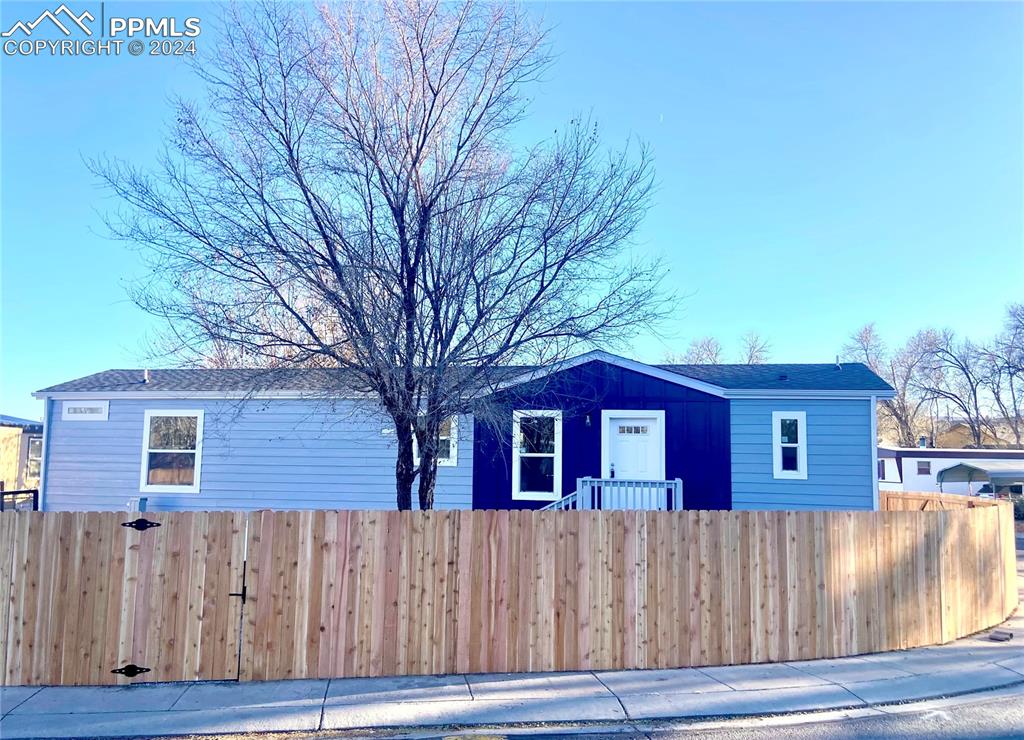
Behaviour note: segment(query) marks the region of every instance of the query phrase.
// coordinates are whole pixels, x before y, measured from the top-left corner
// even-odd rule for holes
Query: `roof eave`
[[[163,400],[188,399],[233,400],[260,399],[361,399],[373,396],[371,394],[352,391],[346,392],[294,390],[250,391],[176,391],[172,390],[134,391],[49,391],[43,390],[30,394],[35,398],[43,400],[47,399],[66,400],[104,400],[114,398],[129,400],[142,399]]]
[[[896,394],[892,391],[863,389],[822,390],[808,389],[729,389],[724,392],[724,397],[732,399],[785,399],[789,398],[800,399],[843,399],[866,400],[875,399],[880,400],[893,398]]]

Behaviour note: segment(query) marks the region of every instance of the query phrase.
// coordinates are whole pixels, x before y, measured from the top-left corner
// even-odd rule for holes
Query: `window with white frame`
[[[458,458],[458,430],[457,417],[453,416],[443,421],[439,428],[438,438],[437,461],[437,466],[456,466]],[[420,460],[417,440],[414,434],[413,439],[413,446],[414,464],[419,465]]]
[[[145,412],[140,492],[189,493],[199,493],[203,429],[203,411],[149,410]]]
[[[28,438],[27,443],[25,477],[29,479],[38,479],[40,475],[42,452],[42,437],[38,436]]]
[[[512,499],[552,501],[561,499],[562,415],[559,410],[537,410],[533,411],[513,411],[512,445],[513,449],[512,470]]]
[[[773,432],[773,471],[775,479],[807,479],[807,440],[806,413],[802,411],[777,411],[772,414]]]
[[[917,461],[917,475],[931,475],[931,461]]]

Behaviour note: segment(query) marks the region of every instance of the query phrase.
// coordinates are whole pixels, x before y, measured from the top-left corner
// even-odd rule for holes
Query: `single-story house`
[[[475,402],[476,412],[452,418],[443,430],[435,504],[439,508],[542,508],[573,494],[586,478],[643,488],[680,480],[685,509],[877,509],[876,400],[893,396],[891,387],[862,364],[652,365],[595,350],[549,367],[516,369]],[[34,394],[45,402],[42,494],[44,510],[122,509],[143,496],[150,510],[353,508],[394,508],[394,427],[374,399],[346,390],[345,370],[171,369],[167,370],[109,370],[47,388]]]
[[[0,414],[0,483],[5,491],[37,488],[39,482],[41,462],[43,424],[38,421]]]
[[[961,465],[965,465],[983,469],[1005,467],[1010,471],[1024,468],[1024,450],[1002,449],[907,447],[880,446],[878,450],[878,473],[880,489],[887,491],[914,491],[970,494],[982,492],[988,475],[957,475],[949,473],[940,478],[940,474]],[[1019,476],[1011,476],[1010,485],[1015,485]],[[1005,487],[1006,482],[998,482],[997,487]]]

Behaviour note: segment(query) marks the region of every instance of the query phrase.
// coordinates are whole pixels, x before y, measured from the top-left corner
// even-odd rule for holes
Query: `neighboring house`
[[[974,447],[974,438],[968,425],[963,422],[951,422],[945,429],[936,435],[935,446],[942,448],[961,449]],[[1001,418],[989,421],[998,436],[993,435],[992,430],[984,427],[981,432],[982,448],[1005,448],[1012,445],[1015,439],[1012,428],[1006,419]]]
[[[966,448],[958,449],[915,447],[907,448],[880,446],[878,450],[878,472],[880,489],[890,491],[940,491],[938,476],[939,472],[961,464],[984,468],[988,464],[999,466],[1008,462],[1024,462],[1024,450],[1007,450]],[[941,490],[947,493],[978,493],[981,487],[976,481],[973,485],[963,481],[943,482]]]
[[[43,427],[41,422],[4,415],[0,415],[0,478],[6,491],[37,488],[39,484],[42,449],[42,435]]]
[[[452,419],[446,430],[436,490],[437,508],[539,508],[575,491],[580,477],[650,482],[682,479],[686,509],[871,509],[877,507],[875,408],[877,399],[891,397],[892,389],[863,365],[649,365],[596,350],[553,367],[522,371],[477,402],[477,412]],[[43,503],[44,509],[122,509],[133,499],[146,496],[149,509],[208,509],[393,508],[395,447],[393,425],[374,400],[348,390],[342,370],[111,370],[38,391],[45,404]]]

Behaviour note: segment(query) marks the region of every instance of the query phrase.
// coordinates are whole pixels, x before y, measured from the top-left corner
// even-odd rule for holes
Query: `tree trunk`
[[[436,450],[433,454],[421,456],[421,461],[419,473],[419,486],[418,490],[419,498],[419,505],[421,510],[430,510],[434,508],[434,498],[437,470]]]
[[[440,423],[437,419],[426,418],[425,427],[418,429],[419,457],[419,485],[418,489],[419,505],[421,510],[433,510],[437,468],[438,439]]]
[[[403,423],[396,419],[395,424],[398,451],[396,465],[396,483],[397,507],[400,511],[412,509],[412,488],[416,475],[416,470],[414,465],[412,440],[413,435],[410,423]]]
[[[896,419],[899,430],[900,445],[904,447],[917,447],[918,441],[916,433],[909,421],[904,416],[900,416]]]

